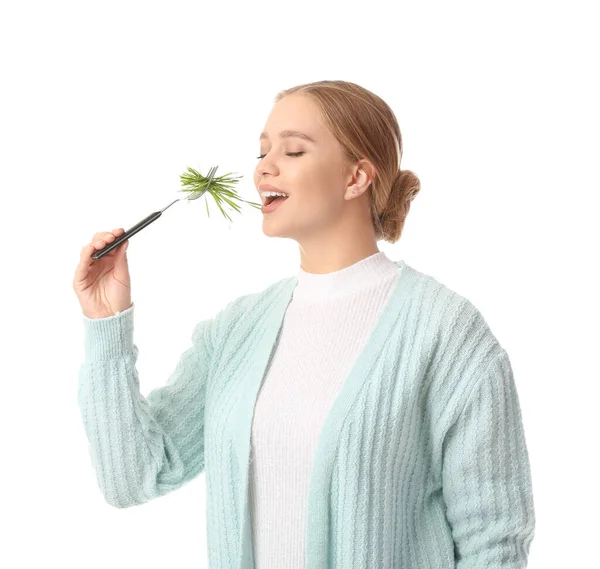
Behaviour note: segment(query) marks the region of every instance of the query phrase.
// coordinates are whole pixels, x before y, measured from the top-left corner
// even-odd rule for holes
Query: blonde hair
[[[402,140],[400,129],[394,113],[385,101],[370,91],[354,83],[338,80],[325,80],[300,85],[278,92],[275,103],[287,95],[296,94],[306,95],[316,104],[328,128],[341,145],[349,161],[368,160],[377,172],[371,188],[371,215],[377,241],[381,239],[394,244],[399,239],[412,201],[420,189],[420,180],[411,170],[401,170]]]

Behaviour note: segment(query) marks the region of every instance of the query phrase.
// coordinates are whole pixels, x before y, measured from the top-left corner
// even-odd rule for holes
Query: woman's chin
[[[264,234],[268,237],[288,237],[284,230],[283,225],[274,218],[269,218],[269,216],[265,216],[263,219],[262,229]]]
[[[277,224],[266,220],[264,221],[263,222],[263,232],[266,236],[271,237],[276,237],[281,236],[281,232],[277,229]]]

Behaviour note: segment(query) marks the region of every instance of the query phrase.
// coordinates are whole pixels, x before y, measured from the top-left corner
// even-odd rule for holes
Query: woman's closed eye
[[[305,153],[302,151],[300,152],[290,153],[286,153],[286,155],[295,157],[303,155]],[[267,155],[265,154],[264,154],[257,157],[258,159],[262,159]]]

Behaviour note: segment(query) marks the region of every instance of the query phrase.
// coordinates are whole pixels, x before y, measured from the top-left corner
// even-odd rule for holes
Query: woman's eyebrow
[[[279,138],[294,137],[298,137],[311,142],[315,143],[315,140],[308,135],[300,131],[292,130],[284,130],[279,133]],[[261,140],[268,139],[267,132],[262,132],[259,138]]]

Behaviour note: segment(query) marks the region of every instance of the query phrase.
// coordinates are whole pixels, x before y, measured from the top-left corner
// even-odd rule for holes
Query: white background
[[[401,259],[473,301],[509,354],[515,372],[532,469],[537,524],[528,568],[591,567],[598,559],[598,454],[598,245],[599,140],[598,20],[592,16],[592,2],[410,2],[245,2],[210,5],[200,2],[60,1],[47,2],[2,2],[0,9],[0,129],[2,357],[1,465],[2,568],[206,567],[205,474],[175,492],[141,506],[120,511],[106,504],[98,489],[77,404],[77,378],[83,355],[83,317],[71,284],[81,249],[96,232],[131,226],[181,195],[179,176],[189,165],[205,172],[212,165],[244,176],[238,187],[243,199],[258,201],[252,175],[259,152],[258,138],[279,89],[322,79],[344,79],[365,86],[387,101],[398,117],[405,147],[401,168],[414,170],[422,184],[399,243],[378,245],[394,261]],[[157,221],[132,238],[128,252],[135,306],[135,343],[141,349],[137,365],[143,394],[164,383],[188,344],[195,322],[213,315],[229,301],[296,273],[300,263],[297,242],[263,235],[261,212],[246,205],[227,222],[213,204],[209,219],[202,200],[176,203]]]

